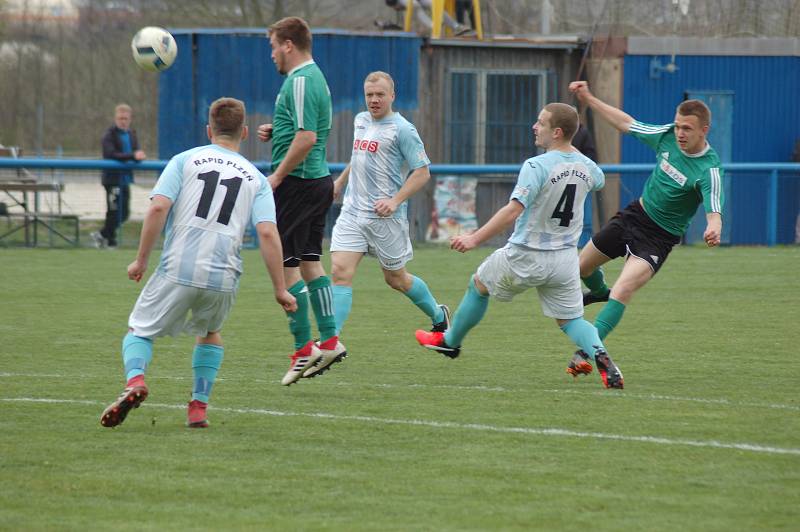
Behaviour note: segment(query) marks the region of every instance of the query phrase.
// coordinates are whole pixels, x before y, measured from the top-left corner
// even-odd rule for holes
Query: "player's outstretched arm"
[[[151,203],[145,216],[141,232],[138,251],[135,261],[130,264],[127,269],[129,279],[139,282],[142,278],[146,270],[150,254],[164,227],[169,212],[173,202],[165,196],[157,194],[152,197]]]
[[[458,251],[463,253],[472,249],[500,233],[512,224],[524,210],[524,206],[519,201],[512,199],[508,204],[496,212],[489,221],[476,231],[472,233],[451,238],[451,249]]]
[[[590,92],[587,81],[576,81],[570,83],[569,89],[578,99],[583,104],[588,106],[596,113],[621,132],[628,133],[631,125],[635,119],[623,111],[604,102],[599,99]]]
[[[708,247],[715,247],[721,243],[722,219],[720,213],[712,212],[706,214],[707,222],[707,226],[703,236],[704,240]]]
[[[422,188],[423,188],[430,178],[430,173],[428,165],[415,169],[395,195],[391,198],[378,200],[375,204],[375,210],[378,215],[384,217],[391,216],[402,203],[412,196]]]
[[[267,269],[272,282],[275,299],[284,310],[288,312],[294,312],[297,308],[296,299],[287,291],[283,273],[283,261],[282,246],[276,224],[271,222],[261,222],[256,225],[256,229],[259,240],[259,247],[263,261]]]

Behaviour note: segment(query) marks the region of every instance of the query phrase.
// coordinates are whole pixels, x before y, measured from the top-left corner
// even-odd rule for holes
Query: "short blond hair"
[[[366,76],[364,83],[370,82],[374,83],[382,79],[387,81],[389,85],[392,92],[394,92],[395,88],[393,78],[387,73],[383,71],[373,71]]]
[[[121,111],[126,112],[130,114],[132,114],[132,110],[131,106],[125,103],[120,103],[115,106],[115,114]]]

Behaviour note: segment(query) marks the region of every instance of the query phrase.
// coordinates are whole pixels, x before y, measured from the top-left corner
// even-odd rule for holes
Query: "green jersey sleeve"
[[[629,127],[629,134],[651,147],[654,151],[658,151],[658,147],[666,135],[672,135],[674,124],[656,125],[646,124],[635,120]]]
[[[710,167],[704,173],[703,178],[698,180],[696,185],[700,190],[703,200],[704,209],[706,213],[716,212],[721,214],[724,201],[723,187],[722,182],[723,170],[718,167]]]
[[[319,129],[319,123],[322,118],[319,111],[322,106],[320,100],[320,92],[307,87],[308,78],[304,76],[297,76],[292,80],[293,98],[295,106],[294,113],[294,120],[297,130],[316,131]]]

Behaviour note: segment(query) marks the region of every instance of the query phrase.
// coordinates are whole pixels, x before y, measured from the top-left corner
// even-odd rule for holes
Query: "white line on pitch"
[[[800,448],[782,448],[749,443],[726,443],[713,440],[698,440],[676,439],[654,436],[638,436],[578,431],[558,428],[507,427],[482,424],[449,422],[445,421],[430,421],[415,419],[403,419],[381,418],[372,416],[344,415],[321,413],[287,412],[263,409],[245,408],[209,407],[214,411],[245,414],[253,414],[284,417],[304,417],[345,421],[358,421],[362,422],[395,425],[403,425],[503,433],[508,433],[607,440],[722,449],[730,449],[771,454],[784,454],[800,456]],[[19,398],[0,398],[4,402],[99,405],[104,404],[97,401],[42,398],[21,397]],[[146,408],[185,409],[186,405],[174,405],[154,403],[145,403]]]
[[[782,410],[800,411],[800,405],[738,401],[722,398],[717,399],[674,396],[655,394],[639,394],[627,391],[616,393],[601,389],[595,390],[541,389],[535,391],[543,393],[603,396],[622,399],[627,398],[660,401],[691,402],[705,404],[713,404],[737,407],[764,408]],[[531,392],[529,389],[522,390],[499,386],[473,385],[421,384],[417,383],[401,384],[377,383],[352,383],[344,381],[328,381],[316,380],[315,385],[327,385],[347,387],[397,389],[415,388],[420,389],[434,389],[508,393]],[[37,378],[72,379],[91,377],[86,375],[74,376],[55,374],[21,373],[0,372],[0,377],[12,378],[16,377]],[[148,378],[155,380],[173,380],[182,381],[191,380],[190,376],[165,376],[154,375]],[[276,384],[279,380],[253,378],[249,381],[256,383]],[[247,376],[233,376],[216,378],[217,382],[233,381]]]

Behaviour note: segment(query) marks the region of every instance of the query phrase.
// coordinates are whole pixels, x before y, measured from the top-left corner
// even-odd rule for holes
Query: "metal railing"
[[[151,160],[134,163],[121,163],[116,161],[96,159],[18,158],[0,158],[0,169],[9,169],[96,170],[110,169],[121,170],[127,169],[136,170],[161,171],[169,161],[163,160]],[[766,220],[766,243],[770,246],[777,244],[779,193],[779,174],[791,174],[795,177],[800,177],[800,163],[765,163],[731,163],[723,165],[725,172],[763,172],[768,175],[766,201],[764,208]],[[516,175],[519,171],[520,165],[497,164],[487,165],[446,164],[433,164],[430,168],[432,174],[487,176]],[[655,164],[603,164],[599,167],[606,173],[614,174],[650,173]],[[268,161],[253,161],[254,165],[267,176],[272,164]],[[339,173],[345,168],[345,163],[329,163],[331,173]],[[4,180],[0,180],[0,192],[3,191]]]

